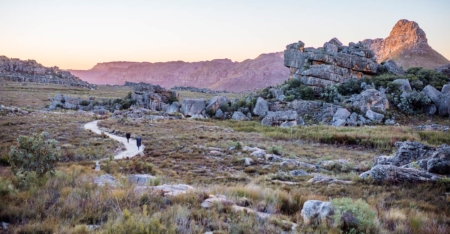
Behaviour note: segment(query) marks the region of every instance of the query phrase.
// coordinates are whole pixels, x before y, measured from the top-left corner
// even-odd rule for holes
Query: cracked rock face
[[[343,46],[339,39],[333,38],[322,47],[318,48],[305,48],[304,43],[300,41],[287,46],[284,52],[284,65],[290,69],[290,73],[289,78],[297,79],[310,86],[315,90],[319,90],[326,86],[342,83],[352,78],[361,78],[364,76],[372,76],[377,73],[379,65],[376,61],[375,54],[370,50],[369,46],[361,42],[355,43],[350,43],[349,46]]]

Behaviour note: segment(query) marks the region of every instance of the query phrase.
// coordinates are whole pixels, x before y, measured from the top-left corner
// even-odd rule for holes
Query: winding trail
[[[126,138],[125,137],[121,137],[108,133],[104,132],[104,134],[108,135],[110,138],[120,142],[125,146],[126,150],[119,153],[114,156],[114,159],[122,159],[128,157],[130,158],[142,153],[143,153],[144,149],[143,143],[139,149],[139,151],[136,144],[136,140],[130,138],[130,142],[128,143]],[[84,128],[93,132],[97,134],[101,134],[102,132],[98,127],[97,122],[98,124],[98,120],[84,124]],[[98,161],[95,162],[98,163]]]

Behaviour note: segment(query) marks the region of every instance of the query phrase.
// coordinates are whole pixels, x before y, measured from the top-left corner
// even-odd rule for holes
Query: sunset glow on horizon
[[[335,36],[345,44],[366,39],[385,38],[399,19],[415,20],[426,33],[430,46],[450,60],[450,32],[448,24],[450,20],[450,1],[441,0],[429,1],[357,1],[353,0],[329,1],[265,1],[207,1],[203,0],[143,1],[132,0],[126,1],[90,1],[86,0],[68,1],[44,0],[39,1],[25,0],[0,0],[0,29],[2,33],[0,40],[0,54],[11,58],[32,59],[46,66],[58,66],[63,69],[88,69],[101,62],[120,61],[151,62],[161,62],[182,60],[188,62],[227,58],[236,61],[254,58],[263,53],[284,51],[286,45],[301,40],[308,46],[318,47]]]

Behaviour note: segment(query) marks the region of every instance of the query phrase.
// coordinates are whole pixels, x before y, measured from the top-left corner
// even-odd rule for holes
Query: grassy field
[[[413,140],[435,145],[449,142],[448,133],[427,131],[419,132],[405,126],[390,126],[347,128],[337,128],[326,126],[295,127],[291,129],[261,126],[258,122],[248,122],[204,120],[165,120],[157,121],[122,119],[108,119],[100,121],[99,125],[109,131],[131,132],[135,136],[141,136],[145,147],[144,155],[129,159],[101,162],[101,171],[93,170],[95,158],[107,158],[122,146],[111,140],[84,130],[82,125],[94,119],[91,115],[69,111],[53,113],[36,111],[24,116],[0,116],[0,221],[9,223],[8,232],[15,233],[203,233],[210,231],[217,233],[289,233],[293,223],[299,224],[292,233],[343,233],[338,227],[305,225],[300,214],[304,202],[312,199],[326,201],[336,198],[362,199],[376,215],[370,222],[374,225],[363,233],[450,233],[450,181],[446,179],[435,183],[399,184],[377,184],[360,180],[358,174],[370,168],[376,156],[392,153],[395,140]],[[32,174],[19,181],[7,163],[9,146],[14,145],[18,135],[30,135],[42,131],[49,132],[51,138],[58,140],[63,160],[57,165],[55,174],[40,178]],[[289,175],[290,168],[281,167],[280,163],[262,159],[242,150],[239,146],[259,147],[269,152],[276,152],[280,157],[315,164],[328,160],[346,159],[351,169],[335,168],[320,171],[324,175],[353,182],[350,184],[317,184],[306,182],[318,172],[309,169],[310,175],[303,177],[294,177]],[[192,192],[174,197],[167,197],[157,192],[135,193],[136,186],[127,182],[127,176],[137,173],[148,173],[157,177],[152,184],[189,184],[195,188]],[[208,209],[201,208],[201,202],[211,194],[225,195],[229,200],[253,210],[272,214],[270,218],[262,219],[245,211],[233,212],[230,204],[218,205]],[[43,98],[33,106],[38,110],[46,104],[45,93],[38,84],[33,92],[18,85],[10,91],[2,90],[2,105],[5,98],[4,93],[13,92],[16,97],[25,96]],[[69,89],[76,95],[119,97],[125,96],[128,90],[114,90],[118,87],[102,87],[96,91]],[[100,186],[93,183],[95,177],[109,173],[118,180],[117,186]],[[253,159],[253,165],[244,165],[244,158]],[[62,92],[66,87],[54,87],[55,93]],[[10,102],[27,104],[7,97]],[[183,94],[182,98],[191,97],[196,94]],[[88,225],[99,225],[91,231]]]

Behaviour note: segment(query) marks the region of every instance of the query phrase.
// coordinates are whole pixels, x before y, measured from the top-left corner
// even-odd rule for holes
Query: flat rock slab
[[[193,187],[189,185],[183,184],[170,185],[164,184],[165,185],[153,186],[138,186],[135,188],[135,192],[139,194],[141,194],[145,192],[150,190],[153,191],[159,191],[165,196],[176,196],[182,194],[184,194],[190,191],[193,191],[194,189]]]

